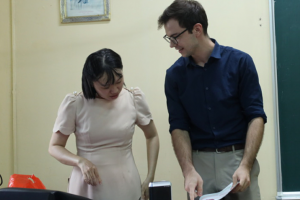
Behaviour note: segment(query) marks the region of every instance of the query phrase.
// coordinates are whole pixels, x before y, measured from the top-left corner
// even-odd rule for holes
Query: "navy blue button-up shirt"
[[[165,91],[169,115],[170,133],[175,129],[180,129],[188,131],[189,133],[193,149],[212,148],[218,148],[235,144],[245,143],[248,124],[251,120],[257,117],[262,117],[266,124],[267,118],[263,109],[263,103],[261,90],[256,69],[252,59],[248,54],[233,48],[219,45],[213,38],[212,40],[215,44],[213,51],[207,63],[203,66],[199,66],[193,61],[192,57],[181,57],[167,70],[165,82]]]

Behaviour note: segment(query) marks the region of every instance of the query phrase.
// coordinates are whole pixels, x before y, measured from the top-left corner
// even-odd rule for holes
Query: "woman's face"
[[[114,75],[115,81],[113,84],[107,83],[109,84],[105,85],[107,82],[107,74],[105,74],[97,81],[93,82],[94,87],[98,95],[97,94],[97,98],[101,98],[110,101],[116,99],[119,95],[122,90],[124,82],[124,80],[123,76],[121,77],[120,77],[115,74]],[[120,69],[116,70],[118,73],[122,74],[122,70]]]

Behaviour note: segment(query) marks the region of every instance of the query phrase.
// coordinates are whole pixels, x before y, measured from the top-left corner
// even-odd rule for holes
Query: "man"
[[[164,27],[166,34],[163,38],[169,42],[171,48],[175,48],[182,56],[167,71],[165,82],[165,90],[169,115],[170,131],[172,138],[173,147],[183,173],[185,190],[189,193],[188,198],[193,199],[204,194],[217,192],[226,187],[229,183],[238,184],[236,188],[225,198],[248,200],[260,200],[260,194],[258,183],[259,166],[256,157],[263,137],[264,125],[267,119],[263,109],[262,93],[254,63],[249,55],[236,49],[219,45],[216,40],[209,38],[207,31],[208,23],[205,11],[199,2],[191,0],[176,0],[165,10],[158,20],[159,28]]]

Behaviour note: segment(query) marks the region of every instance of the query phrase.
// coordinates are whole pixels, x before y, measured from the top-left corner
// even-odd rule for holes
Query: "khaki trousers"
[[[244,150],[235,150],[235,151],[219,153],[213,152],[205,152],[193,151],[192,158],[193,156],[193,163],[196,170],[199,173],[203,180],[203,194],[214,193],[219,192],[232,182],[232,177],[236,169],[238,168],[244,154]],[[250,175],[251,185],[244,192],[232,193],[228,194],[223,200],[261,200],[260,193],[258,182],[258,176],[260,171],[259,164],[257,160],[255,160]]]

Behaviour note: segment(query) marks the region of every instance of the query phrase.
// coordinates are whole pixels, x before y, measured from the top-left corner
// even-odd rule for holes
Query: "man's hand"
[[[233,186],[235,186],[239,181],[239,185],[236,186],[232,192],[233,193],[242,192],[246,190],[250,185],[250,169],[248,167],[244,166],[239,166],[239,167],[235,172],[233,175]]]
[[[190,200],[194,200],[197,196],[202,196],[203,186],[203,181],[200,175],[194,170],[194,169],[185,174],[185,181],[184,186],[185,190],[189,193]]]
[[[187,131],[178,129],[176,129],[172,131],[172,141],[175,153],[181,167],[184,177],[185,181],[184,182],[184,186],[185,190],[189,193],[190,200],[194,200],[194,198],[198,196],[202,196],[203,190],[203,181],[200,175],[198,174],[193,165],[192,158],[192,149],[189,134]]]
[[[247,133],[246,142],[243,159],[242,160],[239,167],[238,168],[233,175],[233,185],[235,185],[239,180],[239,185],[232,191],[233,193],[238,192],[242,192],[247,189],[250,185],[250,172],[254,162],[260,146],[262,141],[264,130],[264,121],[262,117],[258,117],[253,119],[249,122],[249,125]]]

